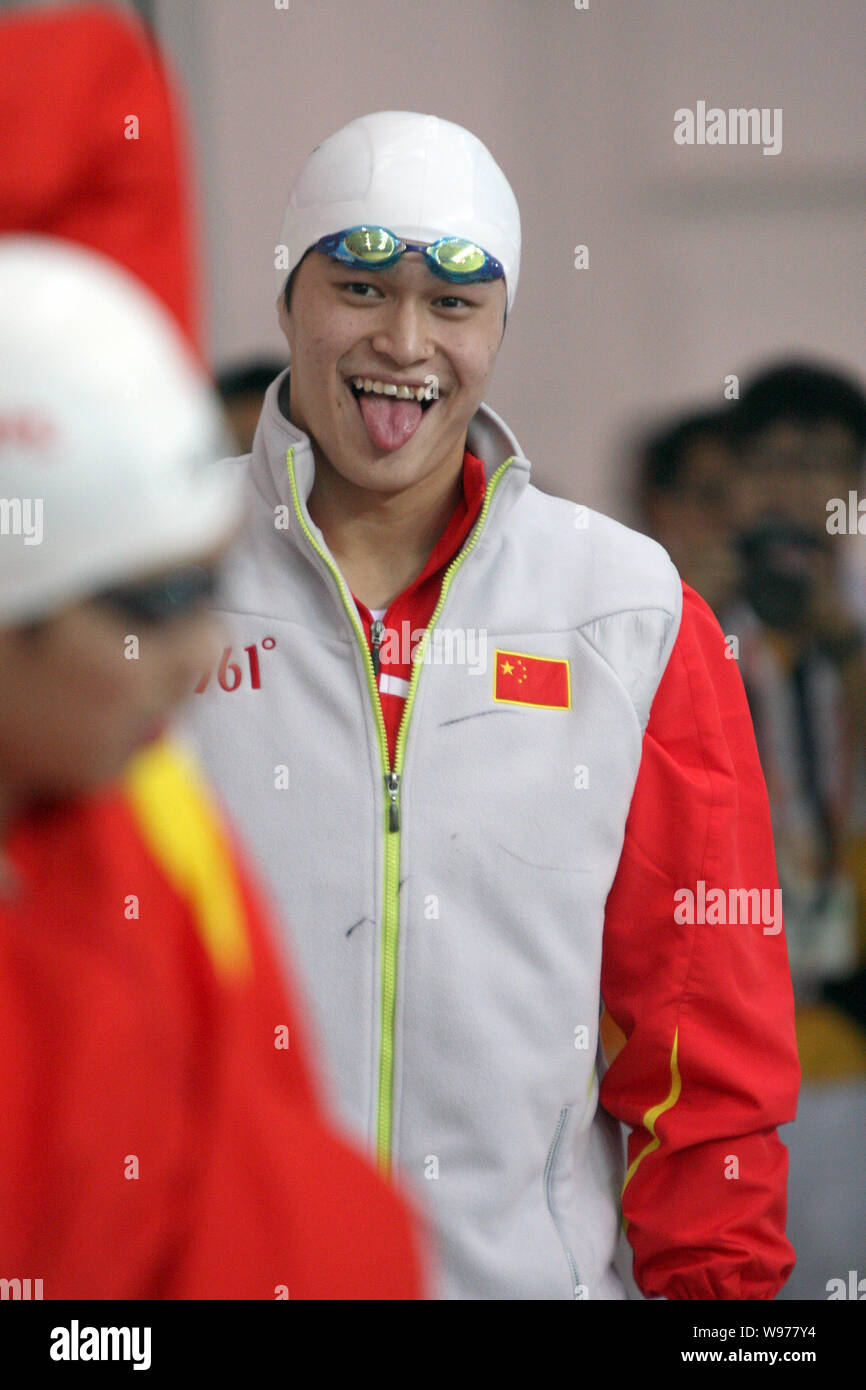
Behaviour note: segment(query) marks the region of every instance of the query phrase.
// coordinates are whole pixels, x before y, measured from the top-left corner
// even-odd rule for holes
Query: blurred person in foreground
[[[215,400],[164,308],[118,268],[91,252],[42,238],[3,237],[0,248],[0,788],[0,1273],[5,1279],[39,1279],[45,1299],[410,1298],[421,1294],[420,1250],[411,1217],[402,1202],[324,1120],[298,1009],[273,958],[268,917],[236,843],[189,760],[162,735],[177,706],[218,651],[219,633],[207,607],[223,551],[241,521],[240,498],[230,478],[212,462],[220,440]]]
[[[866,443],[866,396],[857,380],[819,362],[792,360],[775,364],[750,379],[732,416],[730,432],[737,460],[732,499],[742,573],[739,592],[724,616],[725,631],[735,638],[769,793],[791,964],[798,1004],[798,1038],[804,1078],[866,1075],[866,795],[866,647],[861,624],[847,596],[843,562],[848,547],[865,543],[846,534],[849,492],[858,488]]]

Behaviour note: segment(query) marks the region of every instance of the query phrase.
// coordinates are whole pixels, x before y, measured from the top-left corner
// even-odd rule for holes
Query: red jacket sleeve
[[[195,349],[200,352],[199,293],[189,155],[183,119],[170,73],[147,30],[135,17],[92,7],[5,16],[0,20],[0,57],[4,78],[0,91],[0,145],[3,151],[3,178],[0,184],[0,231],[45,234],[79,242],[119,262],[148,286],[172,312]]]
[[[775,1127],[794,1118],[799,1082],[792,993],[766,791],[742,681],[717,621],[704,601],[685,585],[681,628],[652,706],[618,869],[607,903],[602,968],[602,999],[626,1040],[601,1082],[601,1104],[630,1129],[622,1206],[637,1282],[645,1295],[678,1299],[764,1299],[773,1297],[794,1268],[794,1251],[785,1237],[787,1154]]]

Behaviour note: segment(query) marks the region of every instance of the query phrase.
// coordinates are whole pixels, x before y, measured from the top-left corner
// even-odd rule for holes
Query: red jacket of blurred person
[[[19,816],[3,846],[7,864],[0,894],[0,1272],[5,1278],[41,1279],[45,1299],[408,1299],[423,1295],[422,1257],[415,1224],[405,1203],[322,1118],[298,1009],[271,954],[266,916],[233,837],[209,800],[192,763],[165,742],[137,754],[119,786],[65,805],[46,806]]]

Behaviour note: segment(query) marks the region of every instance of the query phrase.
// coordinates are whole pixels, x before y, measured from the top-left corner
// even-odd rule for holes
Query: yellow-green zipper
[[[427,643],[438,621],[454,575],[477,542],[495,490],[503,474],[513,461],[513,455],[500,465],[489,481],[480,513],[469,542],[452,562],[444,575],[438,602],[417,650],[396,743],[393,770],[390,765],[386,730],[372,657],[356,606],[338,569],[316,540],[302,514],[293,467],[294,447],[287,450],[287,468],[295,511],[305,537],[332,573],[364,658],[368,688],[373,708],[385,788],[383,831],[385,837],[381,963],[381,1011],[376,1150],[379,1167],[385,1172],[390,1168],[393,1110],[394,1035],[399,926],[400,827],[399,790],[408,726]]]

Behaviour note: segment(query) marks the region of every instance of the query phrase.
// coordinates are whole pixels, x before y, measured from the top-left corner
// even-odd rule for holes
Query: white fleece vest
[[[415,670],[397,756],[398,792],[389,794],[372,670],[357,613],[306,507],[315,468],[309,439],[279,414],[280,377],[269,389],[251,457],[221,465],[246,469],[251,510],[247,536],[234,554],[220,606],[230,615],[232,655],[192,702],[189,730],[207,769],[275,896],[293,969],[306,989],[334,1103],[347,1127],[406,1179],[432,1221],[442,1268],[442,1297],[499,1299],[622,1298],[625,1290],[612,1264],[619,1231],[623,1164],[620,1126],[598,1107],[599,982],[605,901],[616,872],[651,703],[675,640],[681,613],[681,582],[660,546],[606,517],[536,491],[514,436],[485,405],[470,425],[467,445],[484,462],[489,488],[484,509],[446,585],[436,626],[452,635]],[[571,708],[544,708],[494,699],[494,651],[568,660]],[[459,633],[486,634],[486,670],[474,637],[461,664]]]

